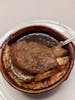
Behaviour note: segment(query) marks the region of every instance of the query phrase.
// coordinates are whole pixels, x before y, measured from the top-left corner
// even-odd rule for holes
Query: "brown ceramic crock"
[[[60,80],[51,86],[44,89],[38,90],[33,90],[25,89],[17,85],[11,78],[6,71],[6,70],[3,64],[2,57],[3,53],[3,49],[5,45],[6,44],[10,44],[14,42],[20,38],[30,33],[37,33],[38,32],[47,34],[53,37],[59,41],[63,41],[68,38],[64,36],[63,37],[62,33],[59,32],[54,29],[53,29],[50,27],[43,25],[32,25],[30,26],[26,26],[28,27],[24,26],[26,27],[20,29],[17,31],[16,31],[7,37],[3,43],[2,44],[0,48],[0,69],[2,74],[5,79],[11,86],[20,91],[30,93],[42,93],[48,91],[49,91],[55,88],[65,81],[69,76],[74,64],[74,50],[73,45],[74,44],[70,43],[69,44],[65,46],[69,52],[69,55],[71,59],[70,59],[67,72],[66,73]]]

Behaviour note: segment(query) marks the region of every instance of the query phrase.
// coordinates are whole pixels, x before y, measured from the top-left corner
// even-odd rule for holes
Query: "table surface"
[[[12,28],[18,24],[25,21],[40,19],[47,19],[57,21],[59,22],[67,25],[74,29],[75,29],[75,20],[74,22],[75,18],[75,0],[0,0],[0,34],[3,35],[4,33]]]
[[[75,6],[75,0],[0,0],[0,37],[6,33],[7,31],[11,29],[15,26],[22,22],[28,21],[30,20],[47,19],[59,22],[65,24],[69,26],[73,29],[75,29],[75,10],[74,12]],[[70,95],[72,90],[72,95],[73,93],[74,95],[75,91],[73,88],[75,87],[73,83],[74,83],[75,79],[74,77],[75,73],[75,71],[73,70],[68,81],[67,80],[66,84],[61,86],[62,88],[60,89],[62,89],[61,93],[59,93],[58,89],[54,90],[58,92],[57,93],[56,95],[55,93],[56,92],[51,92],[51,94],[44,95],[44,93],[42,96],[38,96],[32,95],[31,96],[27,94],[26,96],[25,94],[26,98],[29,97],[29,99],[27,100],[50,100],[51,97],[51,100],[55,100],[53,99],[56,98],[56,100],[58,100],[62,99],[63,100],[64,97],[66,97],[65,100],[67,100],[67,96],[68,98],[69,96],[70,98],[70,100],[74,100],[75,96],[71,96],[71,98]],[[68,93],[65,93],[63,88],[63,87],[65,88]],[[57,94],[59,94],[60,94],[59,96],[58,98]],[[13,94],[15,95],[13,91],[12,96]],[[10,87],[9,90],[11,90]],[[67,87],[68,86],[70,87]]]

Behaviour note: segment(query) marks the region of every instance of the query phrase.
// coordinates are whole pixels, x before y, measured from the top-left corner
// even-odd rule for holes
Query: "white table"
[[[27,21],[35,19],[47,19],[57,21],[59,22],[67,25],[74,29],[75,29],[75,0],[0,0],[0,34],[2,34],[9,30],[10,29],[14,26],[18,24],[19,23],[24,22],[22,21]]]

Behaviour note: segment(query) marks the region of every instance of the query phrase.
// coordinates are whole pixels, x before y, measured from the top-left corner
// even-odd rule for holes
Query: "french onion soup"
[[[62,47],[61,43],[58,40],[51,36],[47,34],[43,33],[30,33],[32,34],[28,34],[20,38],[16,41],[10,44],[6,44],[4,47],[3,54],[3,63],[7,72],[14,82],[19,86],[25,89],[34,90],[41,90],[51,86],[57,82],[65,75],[67,71],[70,58],[68,54],[68,50],[66,48]]]

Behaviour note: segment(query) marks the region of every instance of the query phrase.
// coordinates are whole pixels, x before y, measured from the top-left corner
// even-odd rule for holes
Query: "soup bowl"
[[[0,69],[3,76],[8,83],[13,87],[18,90],[22,92],[31,93],[41,93],[52,90],[57,87],[65,81],[69,76],[74,64],[74,52],[75,54],[74,50],[74,46],[73,43],[70,43],[65,46],[66,49],[68,50],[70,58],[69,63],[67,66],[68,66],[68,68],[66,72],[63,76],[64,77],[61,77],[58,81],[51,85],[43,89],[39,89],[35,90],[31,89],[26,89],[20,86],[14,82],[14,81],[7,72],[3,62],[3,53],[5,45],[7,44],[12,45],[10,44],[14,43],[19,39],[29,34],[33,33],[37,34],[38,33],[43,33],[48,35],[54,38],[58,41],[61,42],[59,41],[63,41],[67,39],[67,37],[66,37],[61,33],[63,32],[60,32],[48,25],[38,23],[40,24],[37,24],[37,22],[36,23],[24,25],[21,25],[13,29],[13,31],[9,31],[8,34],[9,32],[9,36],[7,33],[7,36],[3,41],[0,48]],[[37,41],[36,38],[35,40]],[[33,39],[34,41],[34,38]]]

